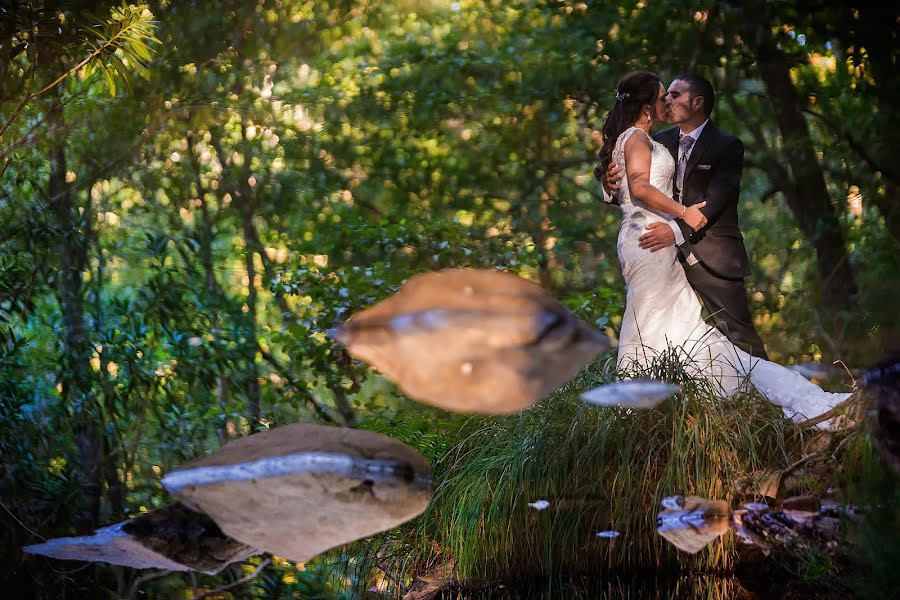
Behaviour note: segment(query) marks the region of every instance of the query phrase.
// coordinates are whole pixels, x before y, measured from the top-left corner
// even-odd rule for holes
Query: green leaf
[[[140,40],[141,39],[133,38],[129,40],[128,49],[136,55],[143,61],[152,61],[152,53],[149,47]]]
[[[121,58],[115,54],[111,54],[110,57],[112,61],[112,67],[121,80],[125,83],[127,88],[130,90],[130,82],[128,77],[129,67],[125,65]]]
[[[132,55],[129,58],[129,62],[131,65],[141,78],[148,80],[150,79],[150,73],[148,68],[141,62]]]
[[[113,74],[109,68],[105,63],[101,61],[97,61],[97,66],[103,73],[106,79],[107,83],[109,87],[111,96],[116,96],[116,87],[115,78]]]

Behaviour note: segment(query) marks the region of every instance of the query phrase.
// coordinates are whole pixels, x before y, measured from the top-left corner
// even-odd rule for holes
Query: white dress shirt
[[[691,132],[679,132],[693,138],[695,143],[687,150],[687,154],[684,158],[685,162],[689,159],[698,139],[709,120],[708,118],[704,122]],[[685,241],[682,230],[677,223],[677,219],[671,219],[668,223],[674,234],[675,238],[675,242],[678,246],[682,245]],[[676,163],[683,158],[681,155],[682,150],[679,143],[679,155],[676,160]],[[692,256],[687,258],[690,264],[696,261],[695,257],[693,262],[690,259],[694,257]],[[683,195],[683,190],[678,191],[684,196]]]

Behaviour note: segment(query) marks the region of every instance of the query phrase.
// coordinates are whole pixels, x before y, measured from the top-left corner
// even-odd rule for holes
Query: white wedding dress
[[[782,407],[785,415],[798,422],[824,414],[851,394],[826,392],[797,373],[775,363],[752,356],[735,346],[721,333],[702,319],[700,302],[688,282],[674,245],[654,252],[640,248],[638,239],[650,223],[668,221],[671,217],[631,198],[627,178],[622,178],[618,197],[623,216],[617,247],[621,268],[626,284],[626,305],[620,333],[617,362],[619,368],[627,370],[648,365],[657,354],[674,348],[685,366],[695,374],[709,378],[727,398],[733,395],[749,379],[753,386],[772,402]],[[652,139],[650,183],[671,198],[676,163],[666,147]],[[620,134],[611,157],[618,164],[625,165],[624,144],[632,134],[645,135],[642,130],[632,127]],[[828,428],[831,424],[829,419],[818,426]]]

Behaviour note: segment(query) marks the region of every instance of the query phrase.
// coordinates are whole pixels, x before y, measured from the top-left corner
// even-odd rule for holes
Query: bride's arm
[[[625,161],[625,169],[631,195],[653,209],[662,211],[674,217],[682,219],[695,231],[705,224],[706,218],[700,211],[705,202],[686,207],[670,198],[650,183],[649,178],[652,159],[652,145],[648,136],[643,131],[631,135],[627,140],[624,147]]]

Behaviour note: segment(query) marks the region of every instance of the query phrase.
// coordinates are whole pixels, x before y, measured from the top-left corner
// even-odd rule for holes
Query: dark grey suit
[[[708,224],[696,233],[682,221],[677,221],[685,239],[679,253],[688,281],[701,298],[715,326],[737,345],[755,356],[768,358],[763,343],[754,327],[743,280],[751,271],[738,221],[737,208],[743,161],[744,147],[739,139],[719,129],[713,122],[709,120],[693,147],[684,174],[684,190],[680,195],[682,203],[688,206],[704,201],[708,204],[701,210],[708,219]],[[680,128],[674,127],[655,134],[654,139],[667,147],[677,164]],[[699,261],[696,265],[688,265],[686,258],[692,252]]]

